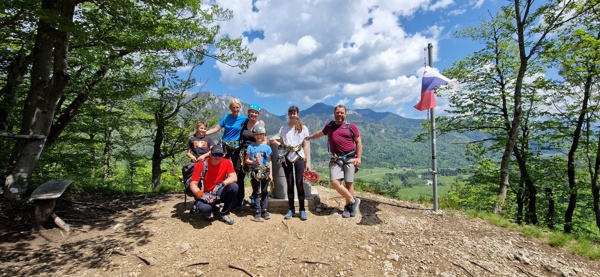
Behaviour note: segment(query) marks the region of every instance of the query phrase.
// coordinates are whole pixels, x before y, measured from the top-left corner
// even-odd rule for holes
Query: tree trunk
[[[163,161],[162,149],[161,147],[164,140],[165,125],[163,120],[164,116],[161,112],[155,113],[156,131],[156,135],[154,139],[153,151],[152,160],[152,190],[157,190],[160,186],[160,182],[163,171],[161,167],[162,159]]]
[[[27,71],[26,54],[25,55],[26,49],[21,48],[14,59],[10,64],[7,70],[6,81],[5,85],[0,90],[0,94],[2,101],[0,105],[0,131],[11,131],[12,129],[11,119],[13,110],[17,103],[17,99],[18,95],[16,89],[22,82],[23,78]]]
[[[555,227],[555,203],[554,199],[553,190],[552,188],[544,188],[545,193],[548,200],[548,204],[546,217],[547,225],[550,229],[554,229]]]
[[[31,83],[23,111],[22,125],[20,135],[43,135],[44,139],[34,139],[20,140],[14,145],[10,160],[10,166],[4,179],[3,177],[4,197],[10,199],[21,199],[28,189],[29,179],[39,159],[44,148],[45,139],[49,133],[58,99],[63,92],[69,80],[67,63],[69,43],[69,30],[55,29],[54,26],[64,26],[65,24],[57,22],[72,22],[76,1],[72,0],[42,0],[42,13],[56,14],[56,17],[48,16],[40,19],[32,55],[33,61],[31,72]]]
[[[585,117],[588,111],[588,103],[590,96],[592,81],[592,77],[588,76],[586,79],[583,92],[582,106],[575,126],[571,146],[568,153],[567,168],[567,173],[569,188],[570,190],[569,203],[565,212],[565,216],[564,233],[571,233],[572,229],[572,221],[577,201],[577,186],[575,172],[575,156],[578,148],[582,130],[585,121]]]
[[[77,114],[81,106],[86,102],[88,98],[88,94],[78,94],[77,96],[69,105],[60,115],[54,124],[52,125],[46,141],[46,146],[50,146],[55,143],[60,135]]]
[[[521,86],[526,67],[527,66],[522,64],[521,69],[517,78],[514,95],[514,106],[513,119],[509,130],[508,137],[502,157],[500,165],[500,180],[498,194],[494,209],[494,213],[498,214],[502,212],[502,208],[504,204],[508,189],[509,183],[509,170],[510,162],[517,138],[519,127],[521,123],[522,114],[521,101]]]
[[[94,180],[95,177],[96,167],[97,154],[96,149],[95,147],[91,147],[90,152],[90,162],[89,160],[90,168],[90,179],[93,180]],[[89,136],[90,141],[93,141],[94,140],[96,135],[94,133],[90,133]]]
[[[517,213],[516,218],[517,224],[522,224],[523,221],[525,196],[526,195],[525,190],[525,185],[522,179],[521,179],[519,183],[519,186],[516,192],[517,209]]]
[[[523,151],[517,147],[515,147],[514,152],[520,172],[522,182],[523,182],[526,188],[527,192],[528,199],[527,212],[525,216],[525,223],[530,224],[538,225],[539,221],[537,215],[537,209],[536,205],[537,199],[537,189],[534,184],[529,174],[527,167],[527,158],[522,155]],[[525,150],[530,145],[526,144],[522,146]],[[524,134],[524,139],[527,140],[528,135]]]
[[[110,154],[112,142],[111,140],[112,138],[112,128],[109,127],[105,132],[104,141],[104,145],[102,158],[103,170],[103,184],[104,182],[105,184],[109,177],[110,167]]]
[[[89,97],[90,92],[96,85],[100,83],[109,71],[108,66],[103,66],[94,74],[94,78],[84,86],[85,90],[77,95],[77,96],[61,114],[52,126],[46,142],[46,146],[52,145],[62,133],[66,127],[75,117],[79,113],[79,109],[85,104]],[[120,58],[128,54],[128,51],[120,51],[117,53],[112,55],[107,59],[110,61]]]
[[[592,182],[591,187],[593,199],[593,208],[595,215],[596,225],[600,230],[600,200],[599,202],[600,194],[599,172],[600,170],[600,133],[599,135],[599,140],[597,146],[596,157],[594,167],[594,172],[592,178]]]

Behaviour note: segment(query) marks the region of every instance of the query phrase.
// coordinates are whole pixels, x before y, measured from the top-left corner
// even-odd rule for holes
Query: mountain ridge
[[[422,126],[424,120],[406,118],[390,112],[377,112],[370,109],[348,109],[347,121],[355,123],[358,127],[362,138],[363,146],[363,164],[367,167],[385,167],[389,168],[408,167],[429,168],[431,164],[430,142],[416,142],[415,140],[418,135],[427,131]],[[464,135],[456,133],[437,138],[438,162],[439,167],[452,168],[465,167],[469,165],[465,155],[466,149],[463,144],[470,140]],[[334,106],[322,103],[316,103],[310,107],[300,111],[300,118],[312,133],[323,128],[329,121],[333,120]],[[287,122],[287,115],[277,116],[262,108],[259,119],[264,121],[268,137],[276,135],[281,127]],[[219,119],[229,112],[228,103],[233,97],[228,95],[216,96],[212,95],[213,100],[209,102],[208,108],[219,110],[217,115]],[[313,160],[328,160],[327,143],[326,139],[322,138],[311,142]],[[249,104],[242,101],[242,114],[247,114]]]

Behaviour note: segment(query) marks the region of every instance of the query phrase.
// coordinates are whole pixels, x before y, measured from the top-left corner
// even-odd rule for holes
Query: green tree
[[[516,156],[521,176],[521,182],[527,189],[530,199],[528,215],[533,222],[537,221],[534,216],[535,201],[531,201],[536,194],[535,188],[527,171],[527,153],[522,152],[528,149],[529,138],[519,134],[529,134],[531,126],[523,126],[523,122],[529,118],[537,116],[535,90],[546,86],[547,82],[538,76],[545,69],[540,62],[539,55],[548,49],[549,41],[549,34],[562,27],[567,23],[583,14],[585,10],[576,9],[576,1],[551,1],[542,5],[534,6],[534,1],[526,1],[512,0],[512,6],[504,6],[501,11],[489,21],[484,22],[481,26],[465,30],[462,34],[483,42],[485,48],[457,63],[447,75],[458,78],[461,83],[466,85],[472,92],[463,94],[469,96],[462,96],[456,93],[450,95],[450,101],[454,105],[453,117],[449,117],[448,122],[453,130],[470,131],[479,130],[490,135],[481,138],[480,142],[491,151],[497,149],[501,150],[498,195],[494,210],[497,214],[502,211],[509,186],[511,156]],[[526,78],[537,78],[537,81],[525,81]],[[440,125],[445,123],[442,118]],[[514,147],[520,143],[521,147]]]
[[[92,97],[101,97],[106,91],[96,90],[110,72],[120,68],[116,65],[124,61],[133,68],[145,57],[167,52],[172,53],[188,49],[196,49],[199,54],[232,64],[244,71],[254,59],[253,55],[241,45],[241,40],[227,37],[216,38],[219,31],[218,21],[231,19],[232,13],[215,5],[203,6],[200,1],[109,1],[100,5],[94,2],[66,0],[44,0],[39,1],[9,1],[18,8],[2,10],[6,13],[16,11],[14,18],[7,14],[1,17],[11,23],[2,26],[2,32],[16,35],[3,40],[3,56],[14,65],[4,65],[2,74],[7,81],[3,84],[1,112],[12,118],[20,118],[19,134],[11,136],[18,138],[13,147],[4,178],[0,181],[3,195],[11,199],[19,199],[26,191],[32,173],[47,143],[52,144],[77,114],[81,107]],[[19,91],[26,91],[22,110],[12,108]],[[12,130],[14,126],[6,126],[5,130]],[[83,88],[69,90],[70,86]],[[24,81],[24,76],[31,77]],[[30,37],[36,38],[32,43]]]
[[[199,114],[202,121],[214,123],[216,112],[206,108],[207,102],[211,100],[210,96],[203,99],[201,93],[192,94],[190,90],[197,86],[196,80],[193,76],[194,70],[204,63],[204,56],[192,51],[184,52],[183,60],[173,57],[173,62],[164,69],[160,80],[155,88],[151,90],[143,102],[143,108],[153,115],[152,134],[152,190],[157,190],[160,186],[161,175],[167,171],[161,167],[165,158],[173,157],[186,149],[186,144],[193,129],[189,126],[194,126]],[[186,78],[181,78],[175,68],[189,64],[191,68]]]
[[[547,50],[550,34],[561,28],[568,22],[580,16],[588,10],[582,9],[577,9],[580,1],[570,0],[564,1],[552,0],[536,8],[533,0],[512,0],[513,8],[506,8],[502,11],[512,16],[512,21],[505,21],[504,26],[507,30],[510,37],[516,37],[516,43],[518,50],[518,67],[511,99],[514,108],[508,136],[502,156],[500,167],[500,177],[498,199],[494,209],[494,213],[501,213],[509,182],[509,171],[510,159],[516,143],[523,115],[522,107],[523,87],[525,77],[532,74],[528,71],[531,61]]]
[[[600,71],[600,55],[597,51],[600,47],[600,29],[596,23],[600,20],[600,12],[597,4],[592,1],[587,4],[592,6],[583,6],[579,9],[590,9],[591,13],[584,14],[573,24],[560,30],[559,36],[553,40],[551,51],[546,52],[547,58],[555,63],[564,84],[551,97],[548,104],[557,108],[548,114],[548,132],[552,133],[559,149],[568,149],[567,156],[566,170],[570,193],[568,206],[565,212],[565,220],[564,231],[569,234],[572,230],[573,218],[577,202],[579,184],[576,172],[577,155],[582,142],[588,146],[593,142],[583,140],[590,136],[594,126],[598,121],[598,86]],[[594,211],[596,215],[596,224],[600,229],[600,212],[597,167],[588,162],[589,173],[594,203]],[[587,156],[594,155],[599,151],[585,146]]]

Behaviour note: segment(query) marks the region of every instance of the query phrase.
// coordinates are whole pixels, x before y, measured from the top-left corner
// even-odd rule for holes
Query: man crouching
[[[219,145],[214,145],[211,150],[211,154],[207,161],[208,168],[203,177],[204,163],[197,163],[194,169],[191,179],[190,188],[196,199],[195,204],[199,213],[203,214],[209,220],[218,216],[226,223],[230,225],[234,224],[234,220],[230,214],[230,211],[233,207],[238,191],[237,177],[230,159],[223,158],[224,154],[222,147]],[[216,205],[220,203],[224,204],[222,210]],[[203,188],[199,188],[199,184],[203,184]]]

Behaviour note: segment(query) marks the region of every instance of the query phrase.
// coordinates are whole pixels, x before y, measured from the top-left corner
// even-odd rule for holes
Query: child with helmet
[[[271,160],[272,148],[266,143],[266,131],[264,125],[257,124],[253,126],[252,131],[255,141],[247,147],[245,162],[250,168],[251,183],[253,192],[252,194],[255,198],[255,205],[256,213],[254,219],[260,221],[264,216],[264,219],[270,219],[270,215],[267,210],[268,208],[268,189],[269,183],[272,179],[272,165]]]

